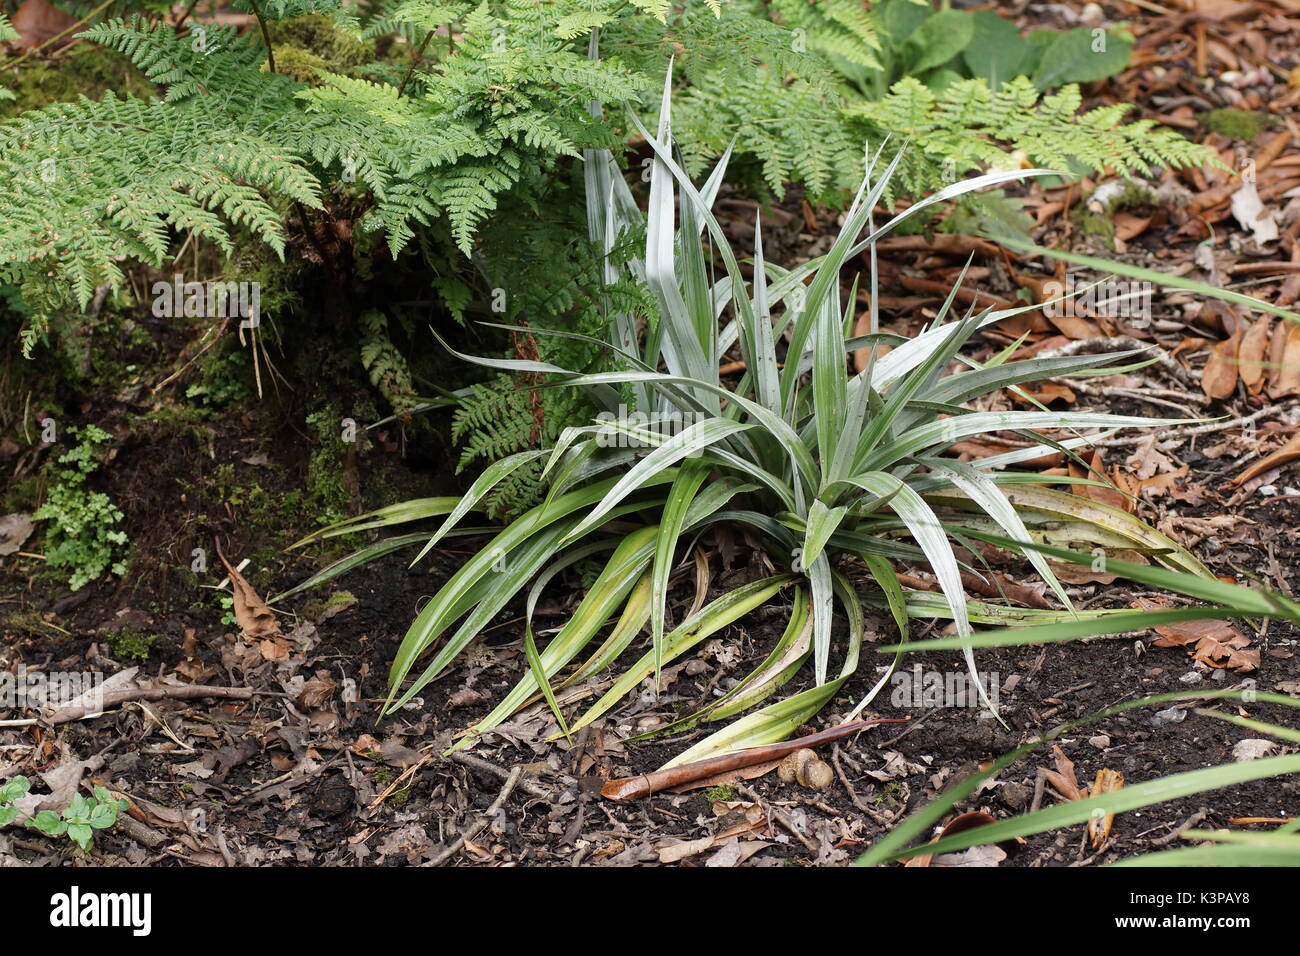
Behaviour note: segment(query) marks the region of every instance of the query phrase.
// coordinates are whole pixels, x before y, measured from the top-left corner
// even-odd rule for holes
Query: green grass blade
[[[538,678],[537,669],[531,667],[494,709],[471,728],[471,737],[476,738],[492,729],[526,704],[532,695],[540,689],[545,693],[550,689],[549,680],[582,650],[611,616],[621,607],[648,565],[657,528],[650,526],[636,531],[622,539],[574,612],[539,657],[540,672],[546,683]],[[539,581],[530,592],[525,612],[526,630],[530,632],[533,613],[544,581]]]
[[[841,677],[822,685],[813,687],[763,708],[738,720],[714,733],[663,765],[663,769],[772,743],[788,738],[804,723],[823,708],[834,696],[846,679]]]
[[[560,683],[560,688],[582,681],[611,665],[626,649],[639,632],[645,627],[649,619],[652,588],[651,574],[647,571],[637,582],[624,606],[622,614],[607,638],[576,671]]]
[[[579,520],[570,516],[601,501],[614,485],[616,480],[610,479],[567,494],[554,501],[535,507],[506,528],[456,572],[424,607],[408,630],[390,668],[390,687],[395,690],[407,676],[419,656],[432,644],[463,609],[461,602],[476,584],[494,574],[500,590],[492,599],[492,604],[503,605],[543,563],[547,554],[537,555],[538,546],[550,547],[553,556],[563,535]],[[420,686],[432,679],[460,648],[449,651],[449,642],[422,676]],[[494,570],[509,556],[527,558],[520,567],[508,563],[504,572]],[[667,471],[650,478],[650,484],[664,483],[675,478],[675,471]],[[401,699],[403,703],[414,694],[409,690]],[[390,704],[389,711],[401,704]],[[472,635],[464,637],[466,644]]]
[[[1004,529],[1009,537],[1020,540],[1028,540],[1030,535],[1008,496],[993,480],[968,464],[956,460],[928,458],[921,461],[929,467],[950,476],[954,484]],[[1073,610],[1072,602],[1046,560],[1036,550],[1030,549],[1023,553],[1067,609]]]
[[[826,684],[829,662],[834,602],[830,563],[828,556],[823,552],[805,566],[811,589],[811,612],[813,623],[814,673],[816,685]]]
[[[570,533],[570,540],[580,536],[599,524],[624,498],[681,461],[730,436],[746,430],[753,426],[729,420],[715,418],[694,423],[653,450],[619,478],[589,513]]]
[[[752,344],[747,360],[750,364],[750,370],[755,378],[757,399],[760,404],[779,415],[781,410],[778,365],[772,326],[771,309],[768,301],[766,276],[762,240],[761,211],[756,213],[754,262]]]
[[[1243,616],[1242,610],[1213,607],[1198,607],[1163,611],[1149,611],[1119,612],[1102,617],[1031,626],[1016,626],[1001,630],[985,632],[967,639],[944,637],[880,646],[876,651],[883,653],[905,650],[909,652],[923,652],[958,649],[967,647],[980,648],[1020,646],[1060,642],[1101,635],[1128,633],[1179,622],[1208,619],[1229,619]]]
[[[1091,268],[1103,273],[1117,274],[1153,283],[1160,286],[1187,290],[1201,295],[1279,316],[1294,322],[1300,322],[1300,315],[1278,306],[1236,292],[1182,277],[1167,274],[1117,261],[1040,247],[1032,243],[1010,237],[999,236],[997,242],[1019,251]]]
[[[289,546],[288,550],[293,550],[313,541],[383,527],[444,515],[452,511],[460,500],[454,497],[432,497],[404,501],[333,523],[310,534]]]
[[[530,670],[536,683],[540,688],[563,735],[567,738],[571,737],[566,721],[557,701],[535,643],[531,622],[527,622],[524,637],[524,643],[525,651]]]
[[[811,623],[805,589],[796,585],[792,610],[783,634],[763,662],[723,695],[688,716],[627,740],[649,739],[683,732],[705,721],[711,722],[726,719],[747,709],[768,696],[792,676],[804,662],[811,651]]]
[[[726,593],[687,619],[664,639],[664,661],[673,660],[712,634],[763,604],[793,580],[793,575],[781,574],[768,577]],[[654,671],[655,653],[653,648],[620,677],[605,695],[582,716],[571,728],[575,732],[601,716]]]
[[[1163,428],[1178,424],[1186,424],[1194,420],[1172,420],[1083,412],[978,412],[928,423],[914,429],[868,455],[863,462],[864,470],[873,470],[885,467],[925,449],[945,448],[963,439],[992,431],[1043,428],[1122,427]]]
[[[690,505],[708,476],[708,467],[697,459],[684,464],[668,493],[656,540],[653,566],[652,603],[652,636],[655,652],[655,673],[657,678],[662,668],[663,641],[669,580],[678,540]]]
[[[1194,700],[1240,700],[1243,695],[1240,691],[1209,690],[1160,694],[1118,704],[1076,720],[1059,725],[1047,733],[1001,756],[984,769],[949,787],[942,795],[912,814],[873,845],[854,862],[857,867],[877,865],[920,852],[930,853],[938,844],[927,844],[924,850],[910,850],[906,847],[914,840],[921,838],[955,806],[972,794],[984,783],[1035,749],[1088,725],[1134,709],[1156,705]],[[1260,702],[1300,708],[1300,700],[1272,693],[1256,693],[1254,699]],[[980,828],[981,836],[977,842],[984,843],[984,829]],[[1083,819],[1092,813],[1091,807]]]
[[[941,854],[1030,835],[1085,822],[1095,814],[1118,814],[1220,788],[1250,781],[1300,772],[1300,753],[1188,771],[1140,783],[1128,785],[1118,790],[1081,800],[1072,801],[959,833],[926,845],[926,854]]]
[[[970,642],[972,631],[958,565],[950,543],[936,515],[923,498],[896,477],[884,472],[873,472],[855,476],[847,481],[881,498],[891,497],[891,506],[906,525],[914,538],[925,553],[936,579],[952,611],[954,622],[971,678],[974,682],[982,702],[993,714],[997,713],[979,675]]]
[[[880,587],[886,599],[891,614],[900,633],[899,647],[888,670],[868,692],[844,720],[853,721],[873,701],[889,682],[902,660],[902,646],[908,642],[910,634],[906,597],[896,572],[888,561],[876,555],[863,554],[859,556]]]
[[[829,508],[818,499],[814,499],[809,508],[802,560],[806,563],[815,560],[821,553],[827,542],[849,512],[846,507]]]
[[[489,465],[472,484],[470,488],[458,502],[421,551],[411,563],[417,563],[467,514],[496,486],[525,464],[535,460],[546,452],[539,450],[528,450],[508,456]]]
[[[1263,592],[1222,581],[1208,574],[1198,574],[1147,565],[1141,565],[1107,557],[1104,564],[1105,571],[1134,581],[1222,605],[1244,615],[1279,615],[1300,622],[1300,605],[1271,592]],[[994,544],[1032,549],[1059,560],[1082,565],[1090,565],[1099,560],[1098,556],[1028,541],[1014,541],[990,535],[975,535]]]

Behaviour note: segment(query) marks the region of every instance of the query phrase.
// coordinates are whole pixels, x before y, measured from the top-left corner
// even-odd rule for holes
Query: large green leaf
[[[1034,84],[1041,90],[1053,89],[1068,83],[1087,83],[1119,74],[1128,64],[1132,47],[1131,40],[1116,33],[1103,30],[1079,27],[1062,32],[1045,49],[1033,75]]]
[[[979,10],[972,14],[974,29],[972,39],[962,51],[963,59],[972,76],[983,78],[993,90],[997,90],[1001,83],[1025,72],[1025,65],[1032,55],[1031,45],[1022,38],[1015,24],[991,10]]]
[[[940,11],[925,20],[907,40],[904,51],[910,73],[918,75],[942,65],[962,53],[974,37],[975,23],[969,12],[949,9]]]

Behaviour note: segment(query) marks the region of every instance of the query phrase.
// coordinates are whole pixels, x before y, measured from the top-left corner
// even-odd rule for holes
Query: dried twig
[[[1293,401],[1288,403],[1271,405],[1247,415],[1201,425],[1176,427],[1164,430],[1157,439],[1158,445],[1164,445],[1172,439],[1178,439],[1223,431],[1251,424],[1264,418],[1283,413],[1300,405],[1300,401]],[[1130,437],[1102,440],[1091,443],[1091,447],[1126,447],[1139,444],[1149,439],[1149,433]]]
[[[130,701],[174,699],[217,698],[247,700],[252,698],[256,692],[251,688],[241,688],[186,684],[182,685],[165,685],[158,687],[133,687],[111,690],[104,693],[102,699],[67,706],[54,711],[46,717],[0,721],[0,727],[32,726],[41,723],[56,725],[99,715],[108,709]]]
[[[761,797],[749,787],[741,785],[737,788],[739,793],[759,806],[770,821],[778,825],[801,842],[815,857],[821,851],[818,843],[802,831],[786,814],[769,804],[765,804]]]
[[[1200,808],[1197,812],[1193,813],[1185,822],[1167,834],[1151,840],[1152,846],[1162,846],[1167,845],[1178,840],[1185,831],[1199,824],[1209,816],[1210,812],[1208,808]]]
[[[429,866],[439,866],[460,852],[466,842],[478,834],[501,809],[520,780],[523,772],[522,767],[516,766],[510,772],[503,787],[490,807],[477,820],[466,827],[452,844],[435,855],[429,862]]]
[[[448,759],[470,769],[491,775],[503,780],[509,778],[510,772],[484,759],[459,751],[449,755]],[[528,780],[522,780],[517,784],[517,788],[532,796],[541,799],[550,799],[553,795],[552,790],[541,785]]]

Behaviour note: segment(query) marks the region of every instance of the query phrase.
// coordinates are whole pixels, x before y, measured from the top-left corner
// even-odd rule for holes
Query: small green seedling
[[[28,822],[29,826],[49,836],[57,837],[65,834],[83,850],[89,850],[93,842],[93,830],[110,828],[116,823],[118,812],[127,808],[130,803],[123,799],[116,799],[105,787],[95,786],[93,797],[75,795],[62,813],[49,810],[40,811]],[[17,776],[0,787],[0,826],[11,825],[17,818],[20,810],[11,803],[29,792],[30,782],[25,776]]]
[[[0,827],[7,826],[15,821],[19,812],[18,808],[12,806],[12,802],[27,794],[30,788],[30,781],[24,776],[17,776],[0,787]]]

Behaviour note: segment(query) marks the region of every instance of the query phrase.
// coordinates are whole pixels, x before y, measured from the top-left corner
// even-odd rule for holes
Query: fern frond
[[[1077,85],[1068,85],[1052,95],[1042,97],[1028,78],[1020,77],[1002,84],[996,92],[978,78],[953,83],[937,94],[909,76],[895,84],[883,99],[849,107],[846,113],[864,139],[880,141],[887,133],[910,141],[896,179],[908,192],[921,193],[977,167],[1005,162],[1007,153],[1020,150],[1037,166],[1066,169],[1077,163],[1097,171],[1110,167],[1121,173],[1150,174],[1154,168],[1198,165],[1212,159],[1209,150],[1147,120],[1126,124],[1122,120],[1130,108],[1126,103],[1079,112],[1082,98]]]
[[[0,279],[21,283],[37,271],[63,270],[71,280],[72,297],[84,307],[101,281],[117,287],[123,281],[119,262],[124,255],[160,265],[165,255],[169,230],[191,230],[231,250],[227,223],[247,226],[281,254],[284,241],[281,215],[266,198],[267,193],[289,196],[308,206],[320,207],[319,187],[295,155],[249,131],[232,128],[226,114],[108,94],[99,103],[85,98],[23,115],[0,126],[0,176],[9,185],[0,198]]]

